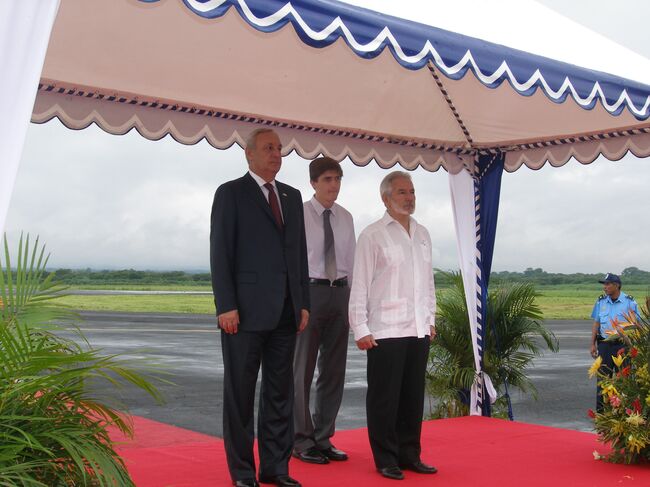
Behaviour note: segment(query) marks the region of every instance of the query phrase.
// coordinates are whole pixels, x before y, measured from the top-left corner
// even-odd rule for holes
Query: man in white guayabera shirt
[[[394,171],[381,181],[380,194],[387,211],[383,217],[363,230],[357,242],[349,307],[349,320],[358,348],[367,351],[367,374],[368,388],[366,402],[368,433],[375,464],[380,474],[387,478],[399,480],[404,478],[403,469],[423,474],[434,474],[437,469],[422,462],[420,438],[424,399],[424,381],[430,341],[435,335],[435,318],[436,304],[432,265],[432,247],[428,231],[411,216],[415,209],[415,192],[409,173]]]

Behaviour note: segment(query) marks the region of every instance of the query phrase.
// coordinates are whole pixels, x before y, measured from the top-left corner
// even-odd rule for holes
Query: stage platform
[[[319,465],[306,464],[293,459],[290,464],[290,475],[302,482],[305,487],[336,486],[408,486],[516,487],[550,487],[650,486],[650,465],[630,466],[594,461],[593,450],[603,453],[607,450],[598,442],[596,434],[482,417],[464,417],[460,418],[424,422],[422,437],[422,460],[440,469],[436,475],[422,475],[406,471],[404,481],[386,480],[375,471],[365,429],[338,431],[334,439],[335,445],[349,454],[349,461]],[[133,441],[123,440],[118,449],[138,487],[215,487],[231,485],[221,439],[136,417],[134,421],[136,436]]]

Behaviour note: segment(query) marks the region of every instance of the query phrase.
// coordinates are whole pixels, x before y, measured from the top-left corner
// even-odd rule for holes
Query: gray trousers
[[[297,338],[294,359],[294,431],[295,435],[294,446],[295,451],[301,452],[313,447],[324,449],[332,446],[330,439],[335,433],[335,422],[340,406],[344,387],[349,329],[348,315],[349,287],[334,287],[310,285],[311,310],[308,327]],[[318,375],[315,386],[314,413],[310,413],[310,393],[316,364],[318,368]]]

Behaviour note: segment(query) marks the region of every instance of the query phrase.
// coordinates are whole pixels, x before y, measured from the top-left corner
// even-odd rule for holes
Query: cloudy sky
[[[239,147],[220,152],[203,142],[193,146],[183,146],[170,139],[151,142],[134,133],[112,137],[93,126],[83,131],[70,131],[55,120],[46,124],[30,126],[6,224],[7,236],[15,242],[21,231],[40,235],[52,253],[52,267],[208,270],[209,212],[214,191],[219,184],[243,174],[247,167]],[[650,226],[647,222],[650,161],[628,156],[615,163],[603,159],[585,166],[573,161],[561,168],[545,167],[538,171],[524,169],[503,176],[501,203],[493,269],[517,271],[539,267],[551,272],[618,272],[632,265],[650,271]],[[585,49],[585,66],[593,59],[611,56],[616,75],[627,66],[615,64],[616,53],[631,50],[650,59],[645,20],[650,18],[650,3],[642,0],[618,0],[614,14],[609,0],[566,2],[562,0],[544,0],[540,3],[623,46],[602,54],[580,44],[581,39],[548,26],[541,28],[562,53],[562,46],[575,45]],[[447,175],[443,170],[432,174],[419,169],[413,173],[417,196],[416,218],[429,229],[434,245],[434,266],[445,269],[458,268]],[[385,172],[373,164],[360,169],[347,160],[342,163],[345,175],[339,202],[353,213],[358,232],[384,212],[376,189]],[[293,154],[286,158],[279,179],[300,189],[306,199],[311,196],[306,162]],[[401,15],[452,28],[435,22],[436,12],[421,11],[423,3],[416,0],[393,2],[355,0],[387,11],[399,5]],[[522,33],[537,27],[525,7],[511,9]],[[526,36],[513,35],[512,47],[532,49]],[[493,39],[498,41],[506,29],[500,29]],[[475,32],[486,39],[492,32]]]

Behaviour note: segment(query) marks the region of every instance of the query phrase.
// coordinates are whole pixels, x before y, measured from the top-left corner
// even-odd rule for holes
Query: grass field
[[[602,287],[597,284],[593,286],[579,286],[571,285],[549,286],[539,287],[538,291],[541,295],[538,299],[538,303],[542,309],[546,319],[590,319],[591,312],[596,298],[602,294]],[[640,305],[645,301],[645,297],[650,291],[648,286],[631,286],[623,288],[624,292],[633,296]]]
[[[163,313],[182,313],[215,314],[214,299],[211,295],[70,295],[59,298],[59,302],[76,310],[99,311],[138,312]]]
[[[187,292],[192,291],[211,292],[212,290],[210,284],[185,284],[181,285],[163,284],[90,284],[81,286],[71,285],[69,289],[74,290],[78,289],[83,290],[126,290],[149,291],[180,291]]]
[[[134,312],[214,314],[214,303],[211,295],[181,295],[71,295],[60,298],[60,302],[75,309],[83,310]],[[602,287],[597,284],[592,285],[571,285],[541,286],[537,288],[540,295],[538,302],[546,319],[590,319],[591,311],[596,298],[602,293]],[[623,291],[634,296],[640,305],[650,292],[650,286],[626,286]],[[131,286],[130,290],[145,290],[160,291],[173,290],[173,286],[145,286],[141,287]],[[210,291],[209,287],[196,286],[190,289],[183,286],[182,291]],[[445,293],[444,288],[438,292]],[[101,289],[113,289],[108,287]]]

